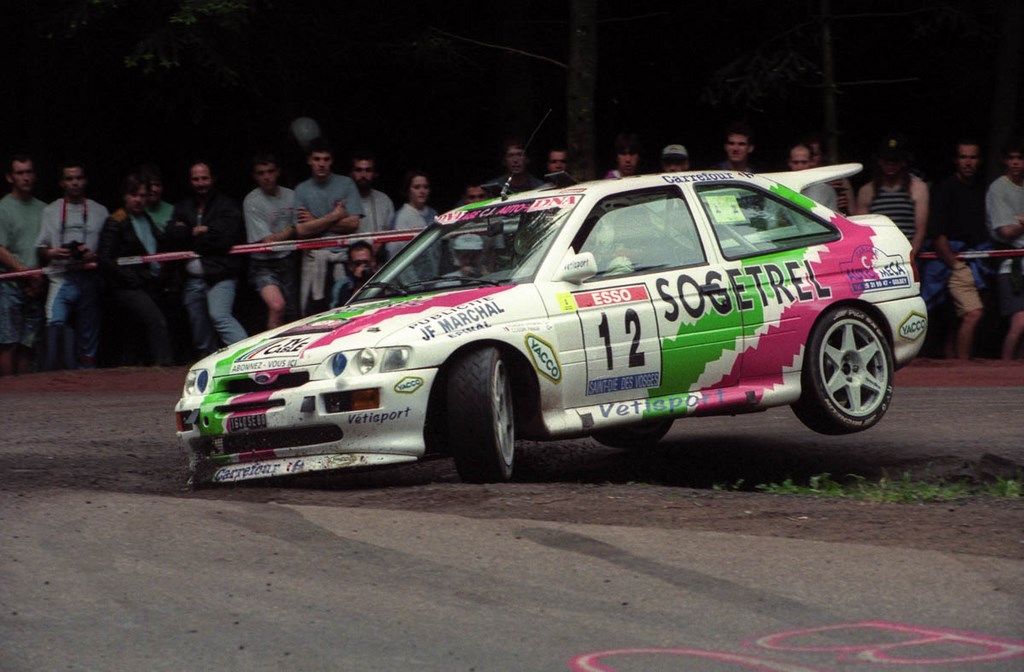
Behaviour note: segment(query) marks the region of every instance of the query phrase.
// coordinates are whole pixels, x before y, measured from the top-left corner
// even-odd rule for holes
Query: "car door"
[[[665,301],[682,269],[707,265],[704,247],[684,199],[674,186],[622,193],[602,199],[592,209],[572,244],[576,252],[591,252],[597,261],[598,273],[567,294],[577,320],[585,366],[575,368],[574,385],[586,405],[643,398],[691,389],[688,377],[675,370],[686,357],[686,349],[694,346],[690,333],[679,335],[679,321],[686,321],[677,296],[668,300],[676,303],[676,316]]]
[[[743,333],[741,378],[749,382],[757,381],[776,385],[783,370],[800,367],[799,355],[814,319],[831,301],[831,292],[826,282],[816,276],[814,268],[829,243],[840,237],[835,227],[795,204],[754,185],[730,182],[693,185],[704,215],[711,226],[723,259],[723,270],[735,291]]]

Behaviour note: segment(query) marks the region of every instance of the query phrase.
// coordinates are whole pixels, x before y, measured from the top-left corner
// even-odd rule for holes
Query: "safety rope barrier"
[[[1013,257],[1024,256],[1024,249],[999,249],[997,250],[970,250],[959,252],[954,255],[959,259],[964,260],[990,258],[1009,258]],[[937,253],[933,251],[923,252],[918,254],[918,259],[938,259],[939,257]]]
[[[377,243],[402,242],[410,240],[422,231],[415,228],[385,232],[361,233],[310,239],[281,241],[272,243],[251,243],[236,245],[227,250],[229,255],[245,255],[270,252],[290,252],[300,250],[312,250],[344,246],[358,240],[365,240]],[[151,254],[121,257],[117,258],[117,264],[121,266],[198,259],[202,256],[192,251],[174,251]],[[0,280],[11,280],[43,275],[51,275],[74,271],[95,269],[98,265],[95,261],[85,263],[73,263],[58,267],[44,267],[4,273],[0,273]]]
[[[233,255],[247,255],[256,253],[322,249],[342,246],[357,240],[371,240],[377,243],[402,242],[410,240],[420,233],[420,230],[405,229],[387,232],[361,233],[312,239],[283,241],[272,243],[250,243],[233,246],[227,253]],[[157,263],[195,259],[202,256],[190,251],[175,251],[136,256],[121,257],[117,259],[117,265],[136,265],[146,263]],[[18,279],[42,275],[50,275],[76,270],[90,270],[98,267],[95,262],[80,264],[69,264],[60,268],[46,267],[13,272],[0,273],[0,281]],[[965,260],[992,258],[1008,258],[1024,256],[1024,249],[999,249],[995,250],[971,250],[960,252],[955,255],[958,259]],[[930,251],[917,254],[919,259],[939,259],[937,253]]]

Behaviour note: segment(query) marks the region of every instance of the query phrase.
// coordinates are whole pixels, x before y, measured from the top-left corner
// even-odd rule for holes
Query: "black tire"
[[[514,465],[515,449],[514,414],[511,381],[508,368],[499,351],[491,346],[462,353],[451,365],[448,373],[447,404],[448,447],[453,456],[457,470],[463,481],[475,483],[502,482],[511,479]]]
[[[848,307],[832,310],[822,317],[814,329],[804,357],[801,398],[791,406],[795,414],[809,428],[820,433],[831,435],[845,434],[865,430],[878,422],[888,409],[893,392],[894,367],[890,344],[882,330],[873,318],[859,308]]]
[[[634,451],[641,451],[655,446],[665,435],[671,427],[674,421],[673,419],[667,419],[656,422],[640,425],[621,427],[595,431],[592,436],[597,441],[606,446]]]

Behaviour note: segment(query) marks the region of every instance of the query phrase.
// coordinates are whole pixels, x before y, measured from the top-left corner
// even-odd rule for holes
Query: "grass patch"
[[[1018,498],[1024,496],[1021,479],[998,478],[993,482],[977,485],[964,482],[933,482],[914,480],[905,471],[899,478],[890,478],[885,472],[878,481],[869,481],[863,477],[851,474],[845,482],[836,481],[827,473],[811,476],[805,484],[799,484],[788,478],[780,483],[761,484],[754,486],[755,490],[771,494],[804,495],[826,497],[846,498],[864,501],[898,503],[946,502],[979,495],[1003,498]],[[730,486],[718,484],[714,486],[714,490],[738,490],[745,489],[741,480]]]

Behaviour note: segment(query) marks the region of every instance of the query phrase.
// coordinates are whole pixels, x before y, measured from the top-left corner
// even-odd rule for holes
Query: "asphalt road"
[[[458,484],[446,459],[411,468],[189,493],[181,489],[181,460],[169,431],[171,394],[3,394],[5,443],[0,448],[0,670],[715,670],[871,670],[901,662],[900,669],[1024,670],[1024,507],[1018,502],[972,502],[961,505],[873,505],[708,490],[705,483],[883,467],[970,474],[1024,465],[1020,414],[1024,391],[1011,388],[933,389],[901,389],[884,423],[868,433],[836,439],[805,432],[784,408],[753,416],[680,421],[656,455],[636,460],[586,441],[524,448],[524,481],[499,487]]]

